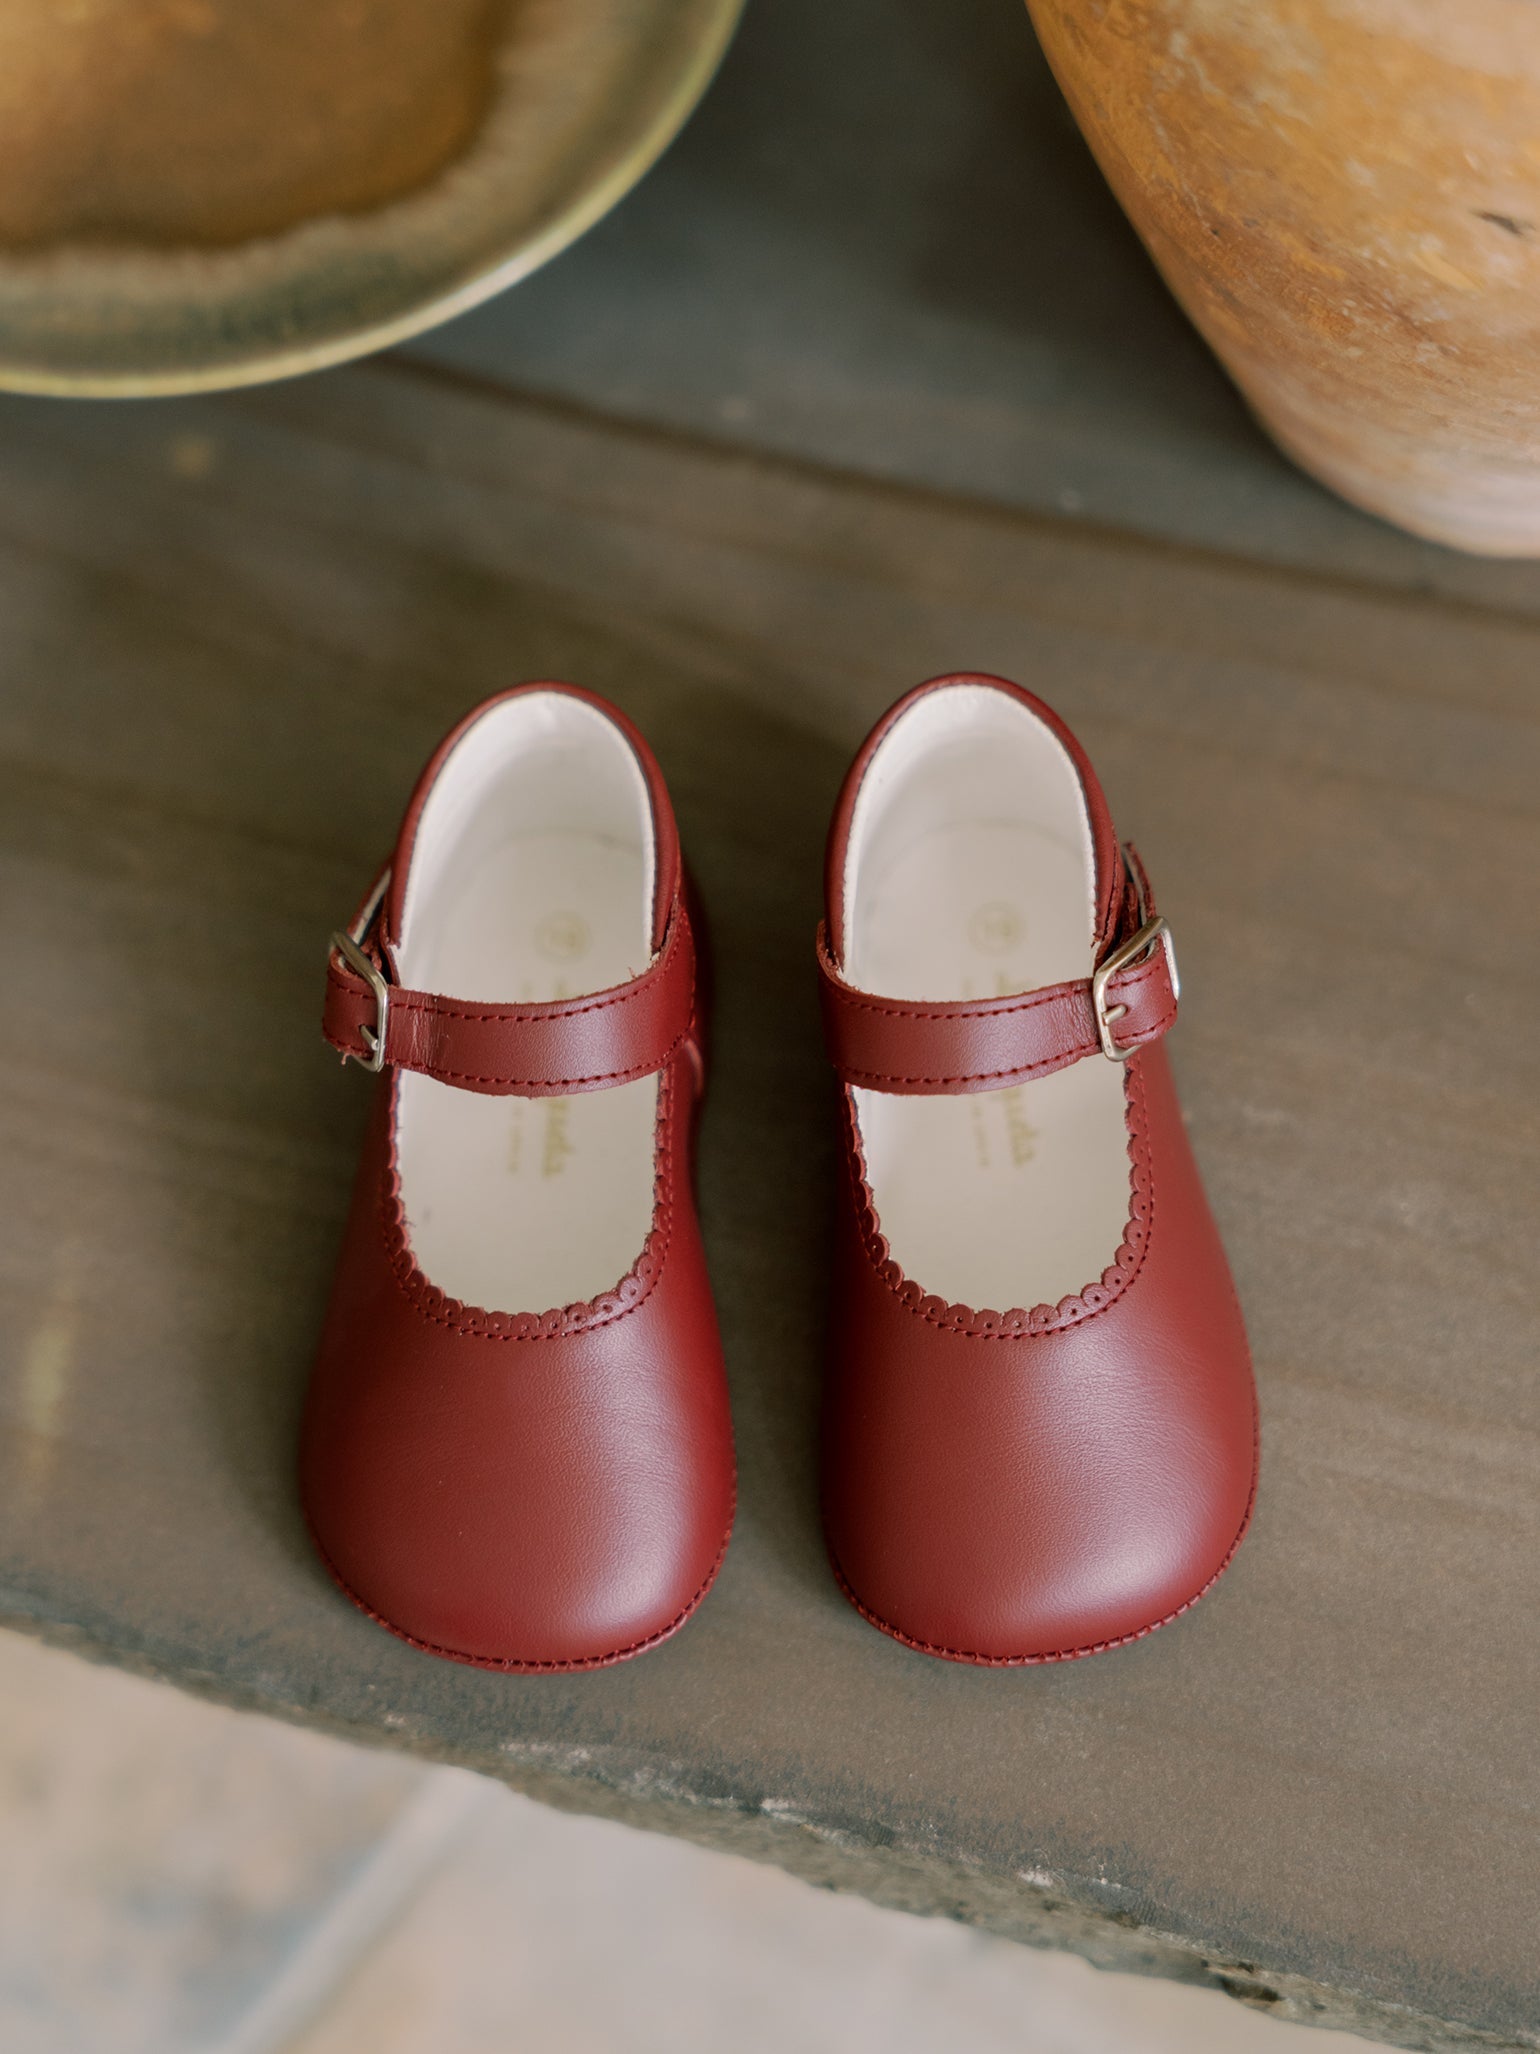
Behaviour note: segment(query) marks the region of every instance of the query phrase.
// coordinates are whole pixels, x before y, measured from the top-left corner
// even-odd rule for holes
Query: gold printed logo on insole
[[[591,930],[580,915],[572,911],[556,911],[544,918],[537,928],[535,938],[537,948],[547,959],[557,961],[572,961],[586,954],[591,944]]]
[[[1005,901],[993,901],[979,906],[969,920],[967,932],[972,945],[982,952],[995,955],[1003,954],[1017,945],[1025,935],[1025,922],[1018,908]]]

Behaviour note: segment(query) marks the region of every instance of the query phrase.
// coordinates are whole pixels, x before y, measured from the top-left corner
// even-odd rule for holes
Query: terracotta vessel
[[[1279,445],[1344,497],[1418,534],[1484,554],[1540,555],[1540,5],[1534,0],[1028,0],[1046,54],[1103,171],[1175,292]]]

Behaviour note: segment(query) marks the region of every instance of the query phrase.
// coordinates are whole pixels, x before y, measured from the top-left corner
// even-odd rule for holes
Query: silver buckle
[[[375,1000],[376,1016],[373,1026],[362,1025],[360,1031],[367,1054],[344,1051],[343,1062],[353,1061],[372,1073],[379,1074],[385,1066],[385,1058],[389,987],[383,974],[360,945],[373,924],[391,880],[388,867],[382,874],[364,907],[350,929],[334,931],[331,936],[328,953],[336,953],[367,983]]]
[[[1130,938],[1110,953],[1093,972],[1091,983],[1092,1003],[1101,1051],[1109,1060],[1124,1064],[1136,1053],[1140,1044],[1122,1046],[1113,1038],[1112,1027],[1129,1009],[1123,1004],[1108,1005],[1108,987],[1113,976],[1122,969],[1151,953],[1157,944],[1163,947],[1174,999],[1180,996],[1180,982],[1172,937],[1163,916],[1158,915],[1146,920]]]

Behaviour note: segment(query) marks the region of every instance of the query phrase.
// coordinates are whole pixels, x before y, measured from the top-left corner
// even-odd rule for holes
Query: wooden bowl
[[[454,315],[535,269],[599,218],[646,171],[694,107],[731,37],[743,0],[289,0],[9,0],[0,13],[0,388],[71,395],[154,395],[238,385],[308,371],[391,343]]]

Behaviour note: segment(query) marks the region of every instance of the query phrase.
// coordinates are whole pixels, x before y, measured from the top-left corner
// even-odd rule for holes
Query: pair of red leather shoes
[[[1066,1659],[1140,1637],[1196,1601],[1240,1544],[1256,1484],[1255,1402],[1243,1326],[1159,1044],[1177,1009],[1175,957],[1136,856],[1119,845],[1089,761],[1047,706],[1001,679],[937,679],[900,700],[865,743],[842,790],[829,843],[827,921],[817,940],[826,1030],[842,1089],[846,1157],[826,1438],[825,1517],[838,1580],[867,1619],[930,1654],[997,1665]],[[668,794],[646,742],[614,707],[572,687],[536,683],[490,699],[449,734],[417,784],[392,861],[329,958],[324,1031],[335,1048],[381,1075],[305,1420],[301,1475],[307,1515],[332,1574],[363,1610],[418,1647],[513,1672],[594,1668],[645,1651],[683,1625],[715,1579],[733,1521],[734,1469],[725,1375],[690,1174],[704,1075],[703,1001],[691,904]]]

